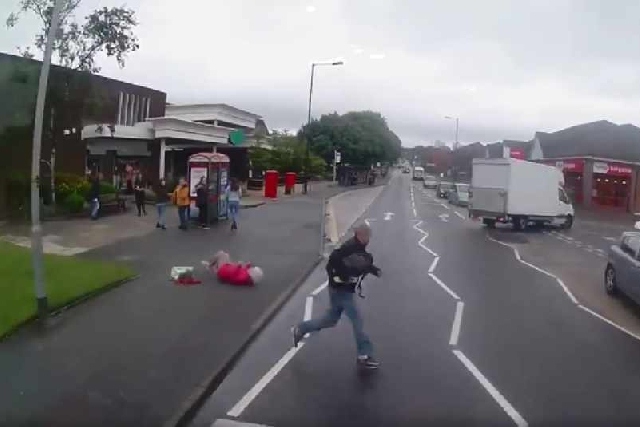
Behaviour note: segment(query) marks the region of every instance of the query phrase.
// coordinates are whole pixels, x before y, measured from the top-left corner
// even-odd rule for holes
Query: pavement
[[[221,369],[230,357],[259,325],[274,304],[319,259],[324,198],[342,192],[343,188],[325,187],[297,197],[285,198],[240,213],[238,232],[232,233],[225,222],[209,230],[193,229],[184,232],[177,229],[177,215],[169,214],[167,231],[155,229],[153,216],[140,218],[129,215],[106,217],[96,222],[80,221],[75,225],[89,236],[97,231],[89,227],[106,226],[100,236],[114,239],[109,243],[87,248],[78,256],[130,262],[141,277],[54,317],[45,331],[34,325],[23,328],[0,343],[0,425],[111,426],[158,426],[171,419],[205,379]],[[220,284],[201,268],[200,261],[208,258],[220,249],[228,250],[233,257],[263,267],[265,280],[254,288],[238,288]],[[169,279],[171,266],[200,266],[195,275],[203,279],[202,286],[176,287]],[[116,230],[121,219],[126,224],[128,236],[119,239],[108,235]],[[46,225],[63,227],[63,221]]]
[[[229,425],[298,426],[480,425],[501,426],[595,425],[624,426],[640,423],[637,406],[640,396],[640,339],[595,309],[585,294],[597,300],[595,291],[578,292],[593,285],[580,283],[592,271],[601,288],[603,256],[555,237],[556,229],[536,234],[499,229],[489,232],[479,222],[468,220],[465,209],[448,205],[404,176],[397,174],[363,215],[374,231],[369,248],[383,272],[382,278],[366,278],[364,285],[365,299],[359,301],[364,322],[382,365],[378,371],[360,371],[355,365],[355,347],[348,321],[342,321],[333,329],[309,336],[296,350],[291,347],[290,325],[321,313],[329,306],[323,265],[318,268],[265,329],[192,422],[193,426]],[[592,248],[606,248],[607,227],[595,234],[594,224],[581,224],[579,217],[571,234],[575,240],[586,240],[591,230]],[[562,263],[557,256],[572,266],[564,270],[549,271]],[[593,269],[580,273],[578,265],[591,265]],[[625,308],[614,306],[612,314]]]
[[[88,218],[60,219],[51,220],[42,222],[43,230],[43,249],[44,253],[71,256],[79,254],[126,239],[145,236],[154,232],[157,218],[155,205],[147,204],[147,216],[138,217],[135,208],[132,204],[126,213],[106,215],[96,221],[92,221]],[[30,231],[30,225],[26,223],[17,223],[5,222],[0,225],[0,238],[25,248],[31,248]],[[272,201],[256,195],[249,194],[241,199],[240,209],[246,209],[258,207]],[[173,206],[169,206],[167,212],[168,223],[172,226],[177,224],[177,209]],[[325,194],[329,190],[328,184],[322,183],[318,188],[315,194]],[[285,198],[297,197],[300,193],[296,193]]]

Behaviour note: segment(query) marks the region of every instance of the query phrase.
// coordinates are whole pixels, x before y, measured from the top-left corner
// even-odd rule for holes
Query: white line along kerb
[[[227,413],[228,416],[239,417],[242,413],[260,393],[273,379],[295,355],[298,351],[304,347],[304,343],[302,341],[297,347],[293,347],[283,355],[283,356],[259,381],[234,405]]]

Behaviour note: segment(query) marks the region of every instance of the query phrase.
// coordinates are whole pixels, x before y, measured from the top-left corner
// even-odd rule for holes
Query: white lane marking
[[[435,256],[428,270],[428,273],[433,273],[435,269],[440,258],[439,256]]]
[[[612,237],[604,237],[604,239],[610,241],[614,242],[618,240],[618,238]]]
[[[448,206],[448,205],[444,203],[440,203],[441,206],[448,210],[452,209]]]
[[[424,244],[424,240],[428,237],[428,233],[427,233],[419,240],[418,245],[425,250],[435,257],[438,257],[439,255]]]
[[[448,222],[449,214],[445,213],[439,215],[440,220],[444,222]]]
[[[313,296],[308,296],[306,299],[304,314],[303,320],[306,321],[310,320],[312,315],[313,307]]]
[[[464,219],[465,219],[465,216],[458,212],[459,211],[454,210],[454,212],[459,218]]]
[[[487,391],[499,405],[515,423],[519,427],[524,427],[528,426],[528,423],[508,401],[491,383],[467,357],[459,350],[452,350],[454,354]]]
[[[565,239],[571,241],[575,240],[574,239],[574,238],[567,236],[565,236]]]
[[[415,207],[412,208],[412,209],[414,217],[417,217],[417,212]]]
[[[456,309],[454,319],[452,326],[449,343],[452,346],[457,346],[459,336],[462,322],[462,317],[464,304],[461,300],[456,303]]]
[[[249,423],[241,422],[225,419],[218,419],[209,427],[269,427],[269,426],[262,424]]]
[[[384,220],[387,221],[391,220],[395,214],[391,212],[386,212],[384,215]]]
[[[521,263],[535,270],[552,278],[556,280],[556,281],[565,293],[574,304],[578,304],[578,302],[574,295],[573,295],[562,280],[557,276],[541,268],[526,261],[522,260],[519,252],[517,248],[509,244],[499,241],[495,239],[490,236],[487,236],[489,240],[512,249],[514,253],[517,260]]]
[[[371,222],[373,222],[377,219],[373,218],[366,218],[364,221],[366,225],[370,226],[371,224]]]
[[[328,285],[328,280],[327,280],[313,291],[311,294],[312,296],[316,296],[325,289]]]
[[[632,337],[640,341],[640,336],[637,335],[618,324],[606,318],[592,310],[578,303],[578,307],[597,318],[605,322]]]
[[[295,355],[299,351],[305,346],[303,342],[296,347],[293,347],[285,353],[281,359],[251,388],[227,413],[228,416],[239,417],[242,413],[260,393],[286,365]]]
[[[429,276],[443,289],[453,298],[458,301],[460,300],[460,297],[442,282],[437,276],[430,272]]]

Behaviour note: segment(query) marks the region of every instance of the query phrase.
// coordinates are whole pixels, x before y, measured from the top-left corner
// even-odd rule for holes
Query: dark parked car
[[[619,243],[612,245],[609,252],[608,262],[604,274],[604,283],[606,292],[612,295],[619,291],[625,294],[637,303],[640,303],[640,232],[626,232],[622,234]]]
[[[452,182],[446,181],[440,181],[437,186],[436,192],[438,197],[441,198],[448,198],[448,194],[450,190],[452,190],[454,185]]]

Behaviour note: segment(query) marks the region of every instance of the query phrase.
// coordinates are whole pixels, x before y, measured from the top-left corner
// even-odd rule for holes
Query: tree
[[[94,11],[86,17],[84,23],[80,24],[74,22],[74,13],[82,0],[62,0],[63,4],[60,19],[60,26],[54,46],[54,57],[56,63],[68,68],[96,73],[101,70],[96,64],[96,56],[103,51],[107,57],[115,57],[120,67],[124,66],[125,58],[128,53],[136,51],[139,47],[138,40],[133,31],[137,24],[134,11],[124,7],[101,8]],[[45,45],[47,31],[51,24],[52,11],[55,0],[20,0],[18,11],[10,14],[6,21],[7,27],[12,28],[17,24],[21,16],[26,13],[34,13],[42,23],[41,31],[35,36],[34,47],[42,52]],[[35,56],[30,47],[18,50],[23,56],[31,58]]]
[[[269,149],[262,147],[253,147],[250,152],[250,156],[252,167],[256,170],[264,171],[270,169],[279,171],[280,173],[293,172],[302,173],[305,156],[305,144],[298,136],[277,132],[273,132],[269,139],[269,144],[273,147]],[[309,169],[309,173],[315,176],[322,175],[327,169],[327,163],[320,157],[313,154],[310,158]]]
[[[368,167],[378,162],[394,162],[400,155],[401,141],[389,128],[384,117],[379,113],[371,111],[359,111],[339,115],[335,113],[321,116],[320,120],[315,120],[302,128],[299,135],[309,140],[311,151],[323,158],[328,163],[333,162],[334,149],[340,151],[342,156],[342,162],[355,166]]]

